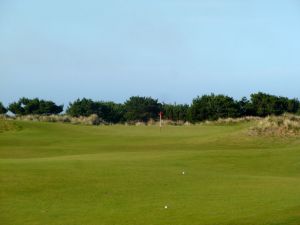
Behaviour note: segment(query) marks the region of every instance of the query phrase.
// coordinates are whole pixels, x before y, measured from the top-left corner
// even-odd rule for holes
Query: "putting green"
[[[296,138],[273,138],[249,137],[246,132],[251,123],[246,123],[228,126],[166,126],[160,133],[158,127],[112,126],[95,127],[55,123],[19,122],[14,124],[18,129],[7,129],[0,134],[0,224],[7,225],[164,225],[168,224],[179,225],[300,225],[300,140]]]

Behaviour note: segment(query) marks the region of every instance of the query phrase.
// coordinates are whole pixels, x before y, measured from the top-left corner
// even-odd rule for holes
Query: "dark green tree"
[[[54,102],[50,101],[40,100],[37,98],[32,99],[24,98],[20,98],[18,102],[14,102],[10,104],[8,110],[17,115],[25,115],[34,114],[43,115],[58,114],[62,112],[63,110],[63,105],[56,105]]]
[[[125,109],[125,114],[124,116],[127,121],[141,121],[146,122],[150,120],[151,119],[157,119],[159,113],[161,109],[161,104],[157,102],[159,101],[156,99],[154,99],[150,97],[146,97],[134,96],[130,98],[130,99],[126,101],[124,105]]]
[[[8,110],[6,109],[2,103],[1,101],[0,104],[0,114],[6,114]]]
[[[82,116],[89,116],[92,114],[98,114],[97,111],[97,107],[94,101],[90,99],[82,98],[84,99],[78,99],[72,103],[69,103],[69,105],[66,111],[66,113],[70,115],[71,116],[77,117]]]
[[[93,114],[97,114],[100,118],[107,122],[112,123],[124,122],[124,106],[121,104],[117,104],[113,102],[94,101],[90,99],[82,98],[84,99],[78,99],[72,103],[70,103],[66,111],[66,113],[70,115],[75,117],[84,116],[89,116]]]
[[[162,104],[162,110],[164,114],[164,118],[169,120],[178,121],[187,121],[188,119],[188,115],[189,105],[185,104],[166,104]]]
[[[263,117],[269,115],[280,115],[286,112],[294,113],[298,111],[299,109],[299,101],[296,99],[289,99],[285,97],[280,97],[260,92],[259,93],[253,94],[251,96],[251,102],[253,109],[253,113],[254,115]]]
[[[99,105],[101,110],[98,111],[100,112],[99,117],[100,117],[107,122],[111,123],[115,123],[124,122],[124,119],[125,109],[123,104],[119,104],[112,102],[98,102]]]
[[[254,115],[254,111],[252,103],[245,97],[244,97],[239,101],[237,102],[238,106],[239,109],[237,110],[239,111],[238,116],[242,117],[245,116],[250,116]]]
[[[25,113],[25,111],[20,102],[14,102],[10,104],[9,105],[8,110],[16,115],[24,115]]]
[[[190,118],[191,122],[197,122],[207,120],[216,120],[219,118],[238,117],[239,115],[239,106],[237,102],[232,98],[224,95],[216,95],[213,94],[209,95],[203,95],[202,97],[198,97],[194,99],[191,106],[189,110]]]
[[[300,108],[300,104],[298,99],[289,99],[287,105],[287,112],[292,113],[296,113],[298,112]]]
[[[42,114],[58,114],[62,112],[63,110],[63,105],[59,105],[59,106],[54,103],[55,102],[50,101],[40,100],[39,105],[39,113]]]

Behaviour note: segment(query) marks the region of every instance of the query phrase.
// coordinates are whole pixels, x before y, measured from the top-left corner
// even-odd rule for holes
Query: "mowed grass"
[[[164,127],[161,133],[158,127],[150,126],[146,127],[108,126],[95,127],[54,123],[28,122],[14,122],[18,129],[7,130],[0,133],[0,224],[7,225],[217,225],[300,225],[300,140],[296,138],[272,138],[248,136],[246,131],[250,125],[246,123],[228,126],[217,126],[211,125],[178,127],[172,126]]]

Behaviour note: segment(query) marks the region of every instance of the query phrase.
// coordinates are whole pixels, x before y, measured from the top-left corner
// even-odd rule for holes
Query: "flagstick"
[[[160,114],[160,131],[161,133],[162,125],[162,113],[160,112],[159,116]]]

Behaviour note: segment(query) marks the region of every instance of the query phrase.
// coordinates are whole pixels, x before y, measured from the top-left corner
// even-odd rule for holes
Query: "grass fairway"
[[[143,127],[110,126],[100,127],[84,126],[54,123],[28,122],[15,122],[18,128],[0,132],[0,224],[7,225],[247,225],[300,225],[300,141],[296,138],[267,138],[249,137],[245,133],[249,124],[242,124],[231,126],[213,126],[165,127],[160,134],[159,128],[153,126]]]

